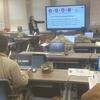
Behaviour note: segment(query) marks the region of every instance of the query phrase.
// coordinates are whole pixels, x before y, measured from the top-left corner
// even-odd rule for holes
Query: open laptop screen
[[[64,52],[64,43],[62,42],[50,42],[48,46],[48,52]]]
[[[18,54],[16,57],[17,62],[19,65],[21,69],[27,69],[31,67],[32,65],[32,55],[24,54]]]
[[[32,57],[32,68],[40,68],[41,65],[46,62],[46,58],[45,54],[33,54]]]
[[[93,38],[94,32],[85,32],[85,36],[89,38]]]
[[[76,36],[77,35],[67,35],[69,36],[64,36],[67,40],[74,44]]]

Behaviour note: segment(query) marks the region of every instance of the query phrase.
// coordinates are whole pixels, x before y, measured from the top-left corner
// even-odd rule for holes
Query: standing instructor
[[[36,31],[36,34],[39,34],[38,24],[37,26],[38,20],[37,22],[34,18],[34,16],[30,16],[28,27],[29,26],[30,35],[31,34],[36,35],[34,34]]]

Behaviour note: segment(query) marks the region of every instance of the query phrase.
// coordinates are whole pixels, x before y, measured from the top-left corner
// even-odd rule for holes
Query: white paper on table
[[[49,43],[42,43],[41,46],[46,47],[48,44]]]
[[[100,46],[100,42],[96,42],[95,44],[96,46]]]
[[[89,89],[93,88],[97,83],[100,83],[100,72],[96,72],[98,73],[94,73],[94,75],[90,77],[88,77],[89,87]]]
[[[87,77],[95,75],[94,74],[94,72],[87,69],[83,69],[75,68],[68,68],[68,75],[71,76],[71,75],[76,76],[87,76]]]

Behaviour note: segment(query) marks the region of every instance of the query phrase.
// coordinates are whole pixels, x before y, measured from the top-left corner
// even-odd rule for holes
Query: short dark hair
[[[4,52],[7,51],[8,41],[7,37],[2,34],[0,34],[0,52]]]
[[[30,24],[33,20],[34,16],[30,16],[29,19]]]

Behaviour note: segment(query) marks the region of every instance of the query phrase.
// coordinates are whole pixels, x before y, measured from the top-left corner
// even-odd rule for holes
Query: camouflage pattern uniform
[[[28,83],[28,80],[29,78],[27,73],[23,71],[21,71],[17,63],[14,61],[6,57],[8,56],[4,55],[6,54],[0,53],[0,78],[3,79],[8,79],[9,82],[12,88],[17,95],[17,99],[15,100],[22,100],[23,97],[21,91]]]
[[[78,34],[75,40],[75,43],[91,43],[91,39],[87,37],[82,34]]]
[[[65,45],[65,51],[64,49],[65,54],[73,53],[74,51],[73,44],[68,40],[63,36],[65,35],[60,35],[58,36],[50,42],[58,42],[56,41],[60,42],[59,41],[64,43]]]
[[[47,73],[50,72],[54,71],[53,70],[53,62],[49,61],[45,62],[45,63],[41,65],[42,72],[46,73],[45,72]]]

